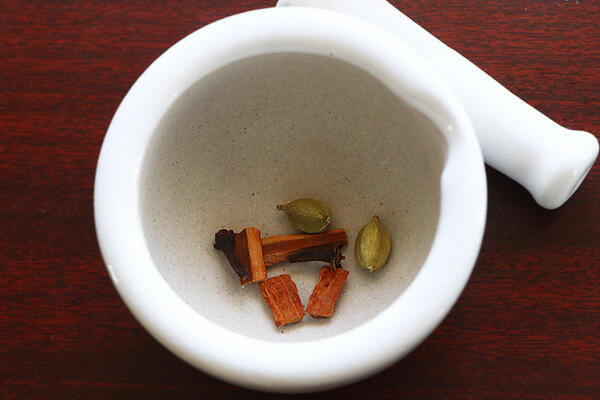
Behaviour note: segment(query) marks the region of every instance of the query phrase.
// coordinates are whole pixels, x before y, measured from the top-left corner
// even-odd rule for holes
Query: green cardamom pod
[[[324,203],[318,200],[310,198],[302,198],[283,205],[278,205],[277,209],[285,212],[291,224],[301,231],[308,233],[319,233],[324,231],[331,222],[332,213],[329,207]]]
[[[376,271],[382,267],[388,260],[390,253],[391,245],[390,236],[387,230],[380,221],[378,216],[374,216],[369,223],[360,230],[355,241],[355,257],[360,266],[367,271],[372,272]]]

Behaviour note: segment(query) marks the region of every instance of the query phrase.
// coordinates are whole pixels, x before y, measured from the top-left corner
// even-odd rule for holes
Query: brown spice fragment
[[[215,239],[214,248],[223,251],[233,269],[239,277],[242,283],[249,279],[248,273],[240,261],[236,253],[235,238],[235,234],[233,230],[221,229],[215,235]]]
[[[309,314],[316,318],[327,318],[332,316],[334,309],[336,303],[347,278],[349,271],[339,268],[333,270],[328,266],[323,266],[320,271],[319,275],[319,279],[311,295],[306,309]]]
[[[342,229],[338,229],[316,234],[303,234],[283,235],[268,237],[262,239],[262,248],[265,265],[268,267],[279,263],[286,262],[319,261],[329,262],[332,267],[340,267],[340,261],[344,258],[341,254],[341,247],[345,246],[348,240],[346,232]]]
[[[284,325],[300,321],[306,314],[299,297],[297,288],[289,274],[282,274],[265,280],[258,284],[262,294],[273,315],[275,323],[278,328]]]
[[[244,285],[266,279],[266,266],[265,268],[262,252],[262,243],[260,237],[260,231],[252,226],[239,233],[235,233],[231,230],[222,229],[216,233],[214,247],[224,252],[233,269],[238,275],[240,279],[240,283]]]
[[[260,231],[256,228],[252,227],[248,227],[241,232],[235,234],[235,246],[236,254],[241,263],[244,267],[249,276],[248,279],[244,280],[240,279],[240,283],[244,285],[255,282],[265,280],[267,276],[265,264],[263,259],[262,246],[260,235]]]

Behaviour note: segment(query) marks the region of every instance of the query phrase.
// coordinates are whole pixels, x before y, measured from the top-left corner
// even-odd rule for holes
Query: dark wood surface
[[[163,348],[132,317],[114,290],[101,260],[95,236],[92,206],[93,184],[96,161],[105,131],[118,104],[138,75],[169,46],[197,28],[233,13],[275,5],[275,0],[81,1],[31,1],[1,0],[0,9],[0,398],[5,399],[138,399],[167,398],[272,399],[280,396],[249,391],[226,384],[190,367]],[[346,399],[350,398],[477,399],[600,399],[600,169],[596,166],[575,196],[562,208],[551,212],[539,208],[522,188],[489,168],[489,211],[484,243],[472,278],[452,312],[430,338],[405,359],[373,377],[347,387],[297,398]],[[397,1],[393,2],[409,16],[469,58],[522,98],[565,126],[600,133],[600,2],[596,0],[475,1],[459,0]]]

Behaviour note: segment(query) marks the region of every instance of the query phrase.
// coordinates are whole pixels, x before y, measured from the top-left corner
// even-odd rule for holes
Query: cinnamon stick
[[[329,262],[332,268],[341,267],[341,261],[344,257],[341,254],[341,247],[345,246],[348,240],[346,232],[342,229],[338,229],[316,234],[305,234],[283,235],[268,237],[262,239],[262,249],[265,266],[271,266],[279,263],[286,262],[319,261]]]
[[[235,246],[236,254],[241,263],[250,277],[244,280],[240,279],[240,283],[244,285],[255,282],[265,280],[267,276],[265,264],[263,258],[262,247],[260,235],[260,231],[256,228],[252,227],[248,227],[241,232],[235,234]]]
[[[309,314],[316,318],[327,318],[332,316],[334,309],[336,303],[347,278],[349,271],[339,268],[333,270],[327,266],[323,266],[320,271],[319,275],[319,279],[311,295],[306,309]]]
[[[249,279],[249,275],[239,259],[236,252],[235,239],[235,234],[233,230],[221,229],[215,235],[215,239],[214,248],[223,251],[234,271],[239,277],[241,282],[245,282]]]
[[[266,270],[263,258],[262,249],[262,243],[260,237],[260,231],[252,226],[239,233],[235,233],[231,230],[224,229],[217,232],[215,236],[215,248],[224,252],[233,269],[238,275],[240,279],[240,284],[244,285],[266,279]]]
[[[300,321],[306,314],[299,297],[297,288],[289,274],[283,274],[261,281],[258,285],[267,304],[270,308],[277,328],[292,323]]]

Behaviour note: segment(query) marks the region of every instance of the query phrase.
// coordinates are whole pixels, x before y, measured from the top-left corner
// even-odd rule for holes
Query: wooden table
[[[133,318],[116,293],[103,265],[95,237],[92,204],[95,166],[101,143],[114,111],[136,77],[169,46],[197,28],[231,14],[274,5],[274,0],[117,1],[5,1],[0,2],[0,290],[0,399],[143,398],[271,399],[280,396],[248,391],[219,381],[190,367],[163,348]],[[596,167],[571,200],[557,211],[546,211],[535,204],[526,191],[499,173],[488,168],[489,206],[486,234],[475,272],[456,306],[434,334],[411,354],[380,374],[342,389],[297,398],[347,399],[351,398],[478,399],[600,399],[600,169]],[[469,58],[518,95],[563,125],[600,134],[600,2],[584,0],[480,1],[455,0],[399,1],[393,2],[409,16]]]

